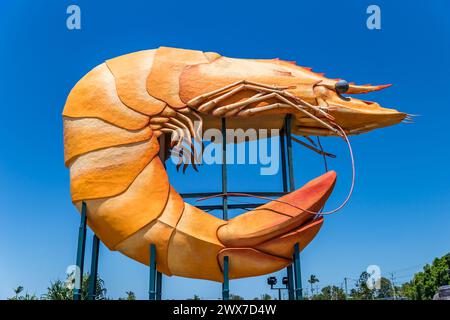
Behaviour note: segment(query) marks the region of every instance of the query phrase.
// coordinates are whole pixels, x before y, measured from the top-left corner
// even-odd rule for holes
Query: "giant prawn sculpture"
[[[109,60],[94,68],[77,83],[68,97],[63,113],[64,129],[65,163],[70,169],[72,202],[80,209],[83,201],[86,205],[88,225],[109,249],[116,250],[144,264],[149,264],[149,244],[156,244],[157,269],[163,274],[222,281],[223,256],[230,256],[230,279],[271,273],[291,264],[294,243],[300,243],[300,249],[304,248],[318,232],[323,222],[323,217],[315,215],[323,207],[335,184],[336,174],[331,171],[311,181],[300,189],[227,221],[215,217],[185,202],[170,184],[162,161],[159,155],[159,136],[168,134],[172,137],[171,148],[196,139],[208,128],[220,128],[221,118],[226,118],[228,128],[281,128],[286,114],[292,115],[292,130],[294,134],[304,136],[343,136],[362,133],[401,122],[407,115],[392,109],[381,108],[379,104],[343,96],[342,93],[357,94],[378,90],[387,86],[357,85],[326,77],[294,63],[280,60],[244,59],[227,58],[216,53],[162,47],[133,53]],[[200,131],[193,126],[194,121],[201,121]],[[184,160],[193,155],[184,149]]]

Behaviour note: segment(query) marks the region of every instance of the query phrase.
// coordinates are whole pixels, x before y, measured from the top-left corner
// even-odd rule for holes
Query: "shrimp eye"
[[[347,92],[349,89],[349,83],[345,80],[339,80],[335,85],[335,89],[337,93],[341,94]]]

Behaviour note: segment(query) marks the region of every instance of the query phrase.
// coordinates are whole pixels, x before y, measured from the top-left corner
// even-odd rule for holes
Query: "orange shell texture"
[[[303,68],[281,61],[222,58],[218,53],[162,47],[156,50],[146,50],[111,59],[94,68],[79,81],[69,94],[63,111],[65,164],[70,168],[71,193],[74,204],[80,210],[82,201],[86,202],[88,223],[90,227],[108,248],[119,251],[142,263],[149,264],[149,243],[156,244],[157,269],[164,274],[222,281],[223,255],[231,257],[230,274],[232,279],[269,273],[290,265],[293,244],[300,241],[302,249],[312,240],[322,225],[323,219],[313,221],[310,214],[275,201],[228,221],[224,221],[186,203],[170,185],[164,166],[159,157],[159,145],[157,135],[150,125],[152,119],[185,107],[187,101],[200,95],[243,79],[264,83],[276,81],[278,85],[296,85],[298,90],[310,90],[311,84],[320,81],[320,77]],[[285,201],[313,210],[321,208],[332,190],[336,178],[334,173],[329,173],[311,182],[301,189],[285,197]],[[298,84],[293,75],[305,72],[304,83]],[[244,92],[234,99],[243,99],[251,93]]]

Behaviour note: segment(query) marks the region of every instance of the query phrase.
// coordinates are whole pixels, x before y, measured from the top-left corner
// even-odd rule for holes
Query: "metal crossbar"
[[[285,120],[285,124],[284,129],[280,132],[282,169],[283,191],[269,192],[245,192],[248,194],[252,194],[256,196],[275,197],[279,197],[295,190],[292,154],[291,121],[291,117],[289,114]],[[198,206],[198,208],[208,211],[215,210],[222,210],[224,220],[228,220],[228,209],[246,209],[255,208],[264,204],[262,203],[249,203],[229,204],[227,192],[226,143],[223,143],[222,180],[222,192],[209,192],[185,193],[180,195],[185,199],[190,199],[208,197],[221,194],[222,198],[222,204],[216,205],[206,205]],[[87,225],[87,210],[86,203],[82,202],[81,218],[79,230],[77,254],[75,287],[73,297],[74,300],[81,300],[82,296],[82,283]],[[287,267],[289,299],[302,299],[302,292],[299,243],[294,246],[294,254],[293,259],[294,269],[291,265]],[[161,300],[162,274],[157,271],[156,266],[156,248],[154,244],[150,244],[149,249],[150,253],[149,270],[149,300]],[[95,288],[97,279],[99,246],[100,240],[94,234],[93,245],[93,249],[91,263],[91,273],[88,291],[88,299],[94,300],[96,296]],[[225,301],[229,299],[229,270],[231,262],[228,256],[224,256],[224,275],[222,289],[222,297]],[[226,121],[224,117],[222,120],[222,129],[223,141],[226,141]],[[162,147],[166,144],[162,142]],[[287,151],[285,144],[286,139]]]

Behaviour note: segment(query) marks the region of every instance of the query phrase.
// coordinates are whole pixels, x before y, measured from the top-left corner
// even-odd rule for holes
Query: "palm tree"
[[[20,294],[23,292],[24,288],[23,286],[19,286],[13,290],[15,294],[13,297],[8,298],[8,300],[35,300],[39,299],[34,295],[35,294],[31,295],[28,293],[27,293],[24,295]]]
[[[119,298],[119,300],[136,300],[136,297],[134,292],[132,291],[126,291],[126,295],[128,295],[124,298]]]
[[[316,276],[312,274],[308,280],[309,285],[310,283],[311,291],[311,298],[314,294],[314,290],[313,285],[318,282],[319,282],[319,280]]]
[[[18,297],[21,292],[23,291],[24,287],[22,286],[18,286],[18,287],[14,289],[15,297]]]

